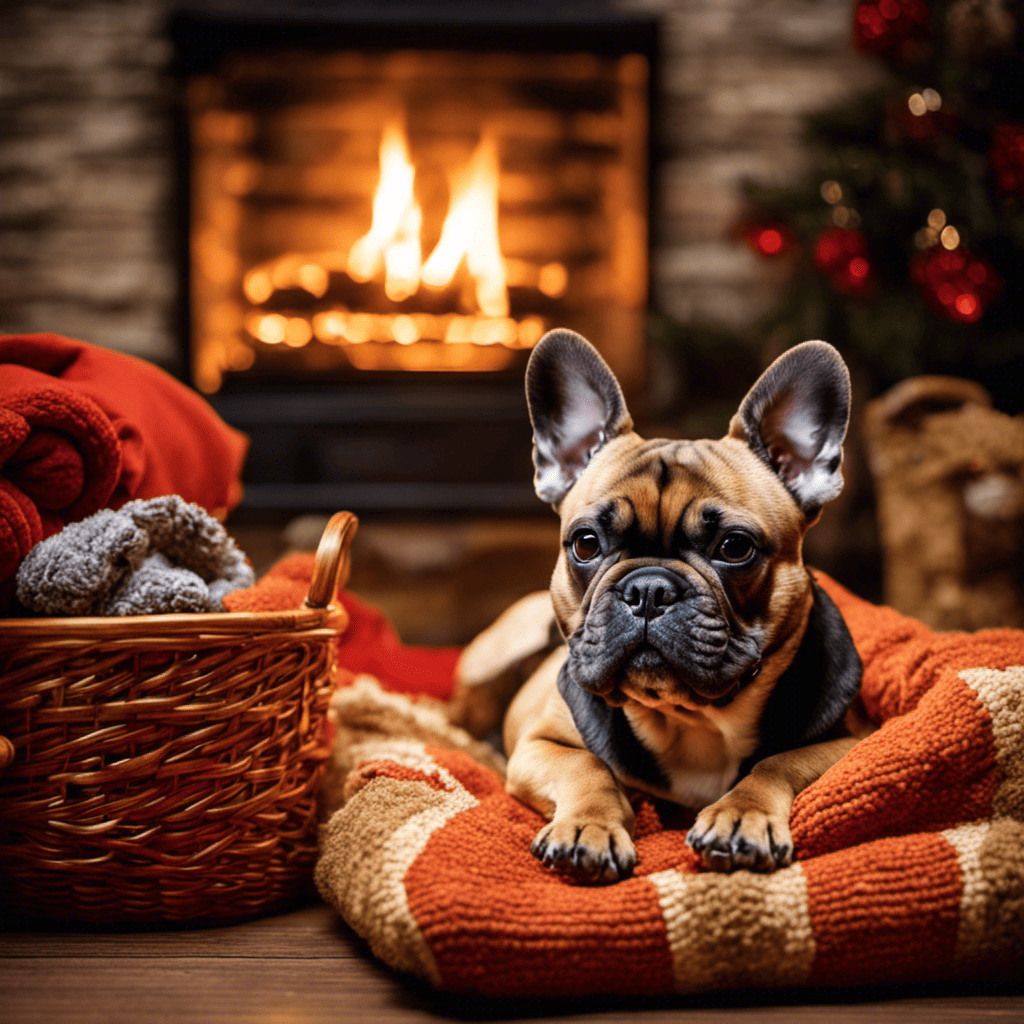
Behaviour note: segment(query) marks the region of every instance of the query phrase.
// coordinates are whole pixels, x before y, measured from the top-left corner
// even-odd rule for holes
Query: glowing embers
[[[510,365],[514,349],[530,349],[544,333],[545,321],[538,316],[527,316],[518,321],[509,317],[448,314],[375,314],[333,309],[315,313],[311,319],[274,313],[250,313],[244,326],[250,335],[267,346],[302,348],[315,339],[325,345],[344,347],[349,362],[357,369],[431,370],[498,370]]]
[[[529,316],[520,321],[505,317],[418,314],[380,315],[333,310],[316,314],[312,322],[312,333],[320,340],[328,344],[345,342],[358,345],[370,341],[394,341],[401,345],[410,345],[420,341],[435,341],[449,344],[502,345],[511,348],[531,348],[544,333],[544,321],[538,316]]]
[[[532,348],[548,325],[539,314],[511,317],[509,286],[555,301],[567,292],[570,277],[564,264],[555,260],[541,265],[522,259],[503,259],[498,234],[500,165],[497,142],[485,130],[467,161],[448,170],[448,207],[434,248],[425,257],[422,236],[425,216],[416,192],[416,175],[403,120],[397,117],[384,125],[379,148],[379,177],[373,197],[370,228],[345,252],[289,253],[249,269],[243,277],[243,293],[254,309],[244,319],[246,333],[262,345],[301,348],[313,341],[343,349],[348,360],[356,369],[499,369],[510,362],[512,350]],[[507,350],[505,355],[473,351],[495,347]]]

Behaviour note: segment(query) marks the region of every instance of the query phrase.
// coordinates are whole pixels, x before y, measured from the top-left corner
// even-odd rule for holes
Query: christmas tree
[[[798,187],[774,190],[748,183],[749,215],[741,230],[762,257],[792,261],[789,285],[765,323],[774,351],[814,336],[830,340],[845,353],[872,394],[913,373],[949,373],[978,380],[992,392],[996,407],[1010,413],[1024,410],[1024,390],[1016,378],[1024,353],[1024,128],[1024,68],[1022,60],[1023,5],[996,0],[859,0],[853,7],[853,39],[865,58],[885,61],[892,73],[886,89],[812,118],[807,127],[815,162],[813,173]]]

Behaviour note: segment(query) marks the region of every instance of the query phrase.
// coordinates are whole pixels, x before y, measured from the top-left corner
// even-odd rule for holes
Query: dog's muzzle
[[[581,630],[569,639],[570,657],[567,669],[577,684],[613,704],[623,703],[631,694],[643,703],[676,703],[680,700],[695,705],[727,703],[760,671],[759,631],[734,627],[730,610],[721,606],[725,595],[715,595],[714,589],[667,566],[647,563],[628,571],[597,598]]]

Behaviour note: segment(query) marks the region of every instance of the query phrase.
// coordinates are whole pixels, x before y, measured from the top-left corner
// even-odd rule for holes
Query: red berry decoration
[[[1004,123],[997,126],[993,133],[989,154],[989,158],[998,191],[1005,195],[1019,195],[1024,193],[1024,124],[1016,123]]]
[[[931,36],[929,13],[925,0],[861,0],[857,4],[854,16],[854,44],[862,52],[892,57],[898,60],[911,60],[919,54],[922,42]]]
[[[868,243],[864,235],[857,230],[832,227],[823,232],[815,244],[814,261],[819,271],[827,277],[835,289],[846,296],[863,297],[874,289],[874,275],[868,256]]]
[[[747,242],[759,255],[770,258],[782,255],[791,249],[793,244],[793,236],[791,231],[784,225],[769,223],[767,224],[755,224],[745,230],[744,237]]]
[[[959,323],[975,323],[980,319],[1002,289],[1002,281],[989,263],[980,256],[970,253],[961,247],[951,250],[936,246],[915,256],[910,262],[910,273],[925,303],[945,317]]]

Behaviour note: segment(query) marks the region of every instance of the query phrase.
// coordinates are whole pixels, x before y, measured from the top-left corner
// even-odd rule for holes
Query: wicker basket
[[[306,607],[292,612],[173,614],[123,618],[11,619],[0,621],[0,907],[9,915],[108,924],[179,922],[225,923],[284,908],[309,894],[317,837],[316,788],[325,758],[326,710],[331,695],[338,636],[348,619],[333,597],[347,577],[349,550],[358,520],[343,511],[331,519],[320,543]]]

